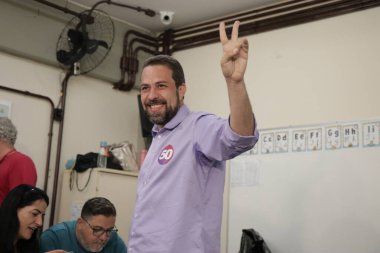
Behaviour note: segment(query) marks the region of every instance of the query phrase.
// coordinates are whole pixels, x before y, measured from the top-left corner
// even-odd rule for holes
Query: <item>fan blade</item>
[[[59,62],[65,65],[69,65],[67,64],[70,57],[70,53],[66,51],[62,50],[60,50],[56,53],[56,57]]]
[[[100,40],[96,41],[98,42],[98,45],[103,47],[107,49],[109,48],[107,42]]]
[[[92,54],[97,50],[98,46],[98,41],[96,40],[87,40],[85,44],[83,49],[84,49],[87,54]]]
[[[108,49],[108,45],[105,41],[99,40],[87,40],[85,43],[84,47],[87,54],[92,54],[97,50],[98,46],[101,46],[107,49]]]
[[[69,66],[70,66],[76,62],[77,62],[82,58],[83,58],[86,53],[84,50],[78,49],[80,50],[72,50],[69,52],[63,50],[59,50],[56,55],[57,56],[57,60],[64,65]]]

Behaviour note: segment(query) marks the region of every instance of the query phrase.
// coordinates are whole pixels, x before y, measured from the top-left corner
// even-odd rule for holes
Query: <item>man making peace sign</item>
[[[220,24],[219,30],[223,53],[221,61],[221,68],[227,84],[230,108],[230,116],[227,120],[206,112],[191,112],[184,102],[186,84],[183,70],[179,62],[170,56],[160,55],[147,59],[142,69],[140,89],[142,105],[148,118],[155,124],[152,130],[153,140],[139,175],[136,205],[130,232],[128,247],[128,253],[179,253],[220,253],[220,234],[223,205],[223,195],[225,175],[225,161],[234,157],[252,148],[258,140],[254,116],[244,82],[244,74],[247,66],[248,54],[248,40],[238,38],[239,22],[234,22],[231,38],[227,37],[224,23]]]

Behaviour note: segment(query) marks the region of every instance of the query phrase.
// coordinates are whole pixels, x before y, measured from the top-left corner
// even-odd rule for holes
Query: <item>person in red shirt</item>
[[[17,151],[14,147],[16,140],[17,134],[17,130],[11,121],[11,120],[5,117],[0,117],[0,206],[7,193],[15,187],[21,184],[27,184],[35,186],[37,181],[37,172],[34,163],[31,158]]]

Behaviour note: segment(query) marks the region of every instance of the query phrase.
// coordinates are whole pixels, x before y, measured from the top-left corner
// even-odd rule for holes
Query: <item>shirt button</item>
[[[142,184],[146,185],[148,181],[144,181],[144,183]]]
[[[159,140],[161,137],[161,135],[158,135]]]

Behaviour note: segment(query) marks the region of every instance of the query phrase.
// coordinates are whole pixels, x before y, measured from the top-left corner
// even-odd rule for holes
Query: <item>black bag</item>
[[[263,239],[258,232],[257,232],[253,229],[243,229],[242,232],[243,232],[241,240],[240,250],[239,253],[272,253]]]
[[[72,190],[74,186],[74,181],[76,184],[77,190],[81,192],[82,191],[84,191],[87,187],[90,181],[92,172],[92,168],[96,168],[97,166],[98,153],[90,152],[83,155],[79,154],[77,155],[75,164],[70,174],[69,189]],[[107,168],[115,169],[119,169],[121,170],[122,168],[120,164],[116,159],[115,157],[111,155],[110,157],[107,157]],[[86,171],[89,169],[91,169],[88,175],[88,178],[84,186],[82,187],[79,186],[77,173],[81,173]]]
[[[90,168],[96,168],[97,166],[97,162],[98,154],[93,152],[91,152],[84,155],[79,154],[77,155],[75,165],[73,169],[77,172],[80,173],[85,171]]]
[[[97,167],[97,163],[98,153],[90,152],[84,155],[79,154],[77,155],[75,164],[73,169],[77,172],[80,173],[85,171],[90,168],[95,168]],[[122,168],[118,160],[111,154],[110,155],[107,159],[107,168],[122,170]]]

